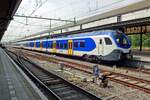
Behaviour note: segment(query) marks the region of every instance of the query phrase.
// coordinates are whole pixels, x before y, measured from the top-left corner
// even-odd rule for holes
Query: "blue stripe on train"
[[[82,38],[84,39],[80,38],[82,39],[73,39],[73,43],[74,45],[76,41],[78,43],[78,47],[73,47],[73,50],[78,51],[91,51],[96,48],[96,45],[93,39],[91,38]],[[84,42],[84,47],[80,46],[83,45],[82,42],[83,44]]]
[[[91,38],[80,38],[76,39],[72,39],[73,41],[73,50],[78,51],[91,51],[96,48],[96,45],[93,39]],[[57,49],[67,50],[68,48],[68,40],[56,40],[56,44],[59,44],[57,43],[62,44],[63,44],[63,47],[61,48],[59,48],[56,46]],[[51,48],[52,47],[52,43],[54,42],[50,41],[42,41],[42,47],[45,48]],[[36,47],[39,48],[40,46],[40,42],[38,42],[40,41],[36,42]],[[34,47],[34,42],[30,42],[30,47]],[[75,42],[76,43],[79,45],[76,47],[74,47]],[[80,46],[84,44],[84,47]],[[67,44],[65,48],[64,45],[66,44]]]

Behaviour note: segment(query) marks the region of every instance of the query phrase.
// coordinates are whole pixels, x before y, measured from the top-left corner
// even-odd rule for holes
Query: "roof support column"
[[[123,16],[119,15],[117,17],[117,22],[121,22],[122,21],[122,17]]]
[[[142,51],[142,33],[140,33],[140,51]]]
[[[80,30],[82,30],[82,24],[80,24]]]

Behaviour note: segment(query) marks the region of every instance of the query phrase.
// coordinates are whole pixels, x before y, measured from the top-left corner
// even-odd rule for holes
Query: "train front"
[[[131,42],[127,35],[120,31],[117,31],[115,32],[113,38],[114,36],[114,40],[116,44],[116,48],[117,47],[115,51],[115,52],[120,54],[120,60],[132,58],[131,49]]]

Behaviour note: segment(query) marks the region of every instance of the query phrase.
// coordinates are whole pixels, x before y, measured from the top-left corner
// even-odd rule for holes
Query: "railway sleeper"
[[[72,90],[68,85],[67,87],[64,87],[52,89],[56,92],[62,92]]]
[[[62,92],[61,95],[64,96],[70,94],[77,94],[77,91],[73,90],[69,90],[69,91]]]
[[[73,94],[68,96],[67,96],[62,99],[67,100],[82,100],[80,99],[85,100],[92,100],[88,98],[84,95],[79,94],[81,95],[78,94]]]
[[[87,99],[86,95],[85,97],[84,94],[80,94],[78,91],[74,90],[73,90],[69,87],[63,87],[65,88],[61,88],[55,89],[52,91],[57,92],[55,93],[64,98],[68,98],[68,100],[71,100],[74,98],[76,100],[83,98],[86,98]],[[70,98],[71,99],[69,99],[69,98]]]
[[[54,80],[44,81],[43,83],[47,85],[52,85],[62,83],[62,80],[58,79]]]
[[[79,95],[77,92],[77,91],[70,90],[70,91],[59,92],[58,95],[61,97],[66,98],[64,97],[69,97],[75,95],[77,98]]]
[[[47,78],[52,78],[50,76],[46,75],[37,75],[38,78],[44,78],[42,79]]]
[[[41,81],[49,81],[54,80],[54,78],[50,78],[48,77],[46,78],[40,78]]]
[[[54,89],[64,87],[69,87],[65,84],[58,84],[54,85],[48,86],[49,88]]]
[[[76,92],[69,92],[69,93],[65,91],[64,92],[60,91],[62,92],[57,92],[55,93],[64,99],[62,100],[74,100],[72,99],[77,100],[78,100],[82,98],[87,98],[81,94],[79,94],[79,93],[75,91]],[[69,91],[71,90],[66,90]]]

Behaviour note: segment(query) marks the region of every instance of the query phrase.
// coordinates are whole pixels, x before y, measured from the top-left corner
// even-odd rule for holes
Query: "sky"
[[[18,9],[16,13],[16,15],[20,15],[33,16],[49,18],[58,18],[70,20],[73,20],[73,18],[80,19],[82,19],[91,15],[96,14],[102,13],[115,9],[126,6],[130,4],[132,4],[136,2],[143,1],[141,0],[22,0],[22,2]],[[2,42],[5,42],[15,40],[22,37],[37,33],[50,28],[50,21],[41,19],[29,19],[17,17],[14,16],[14,18],[9,25],[9,26],[2,39]],[[52,27],[56,27],[58,25],[62,24],[63,22],[56,21],[52,21]]]

